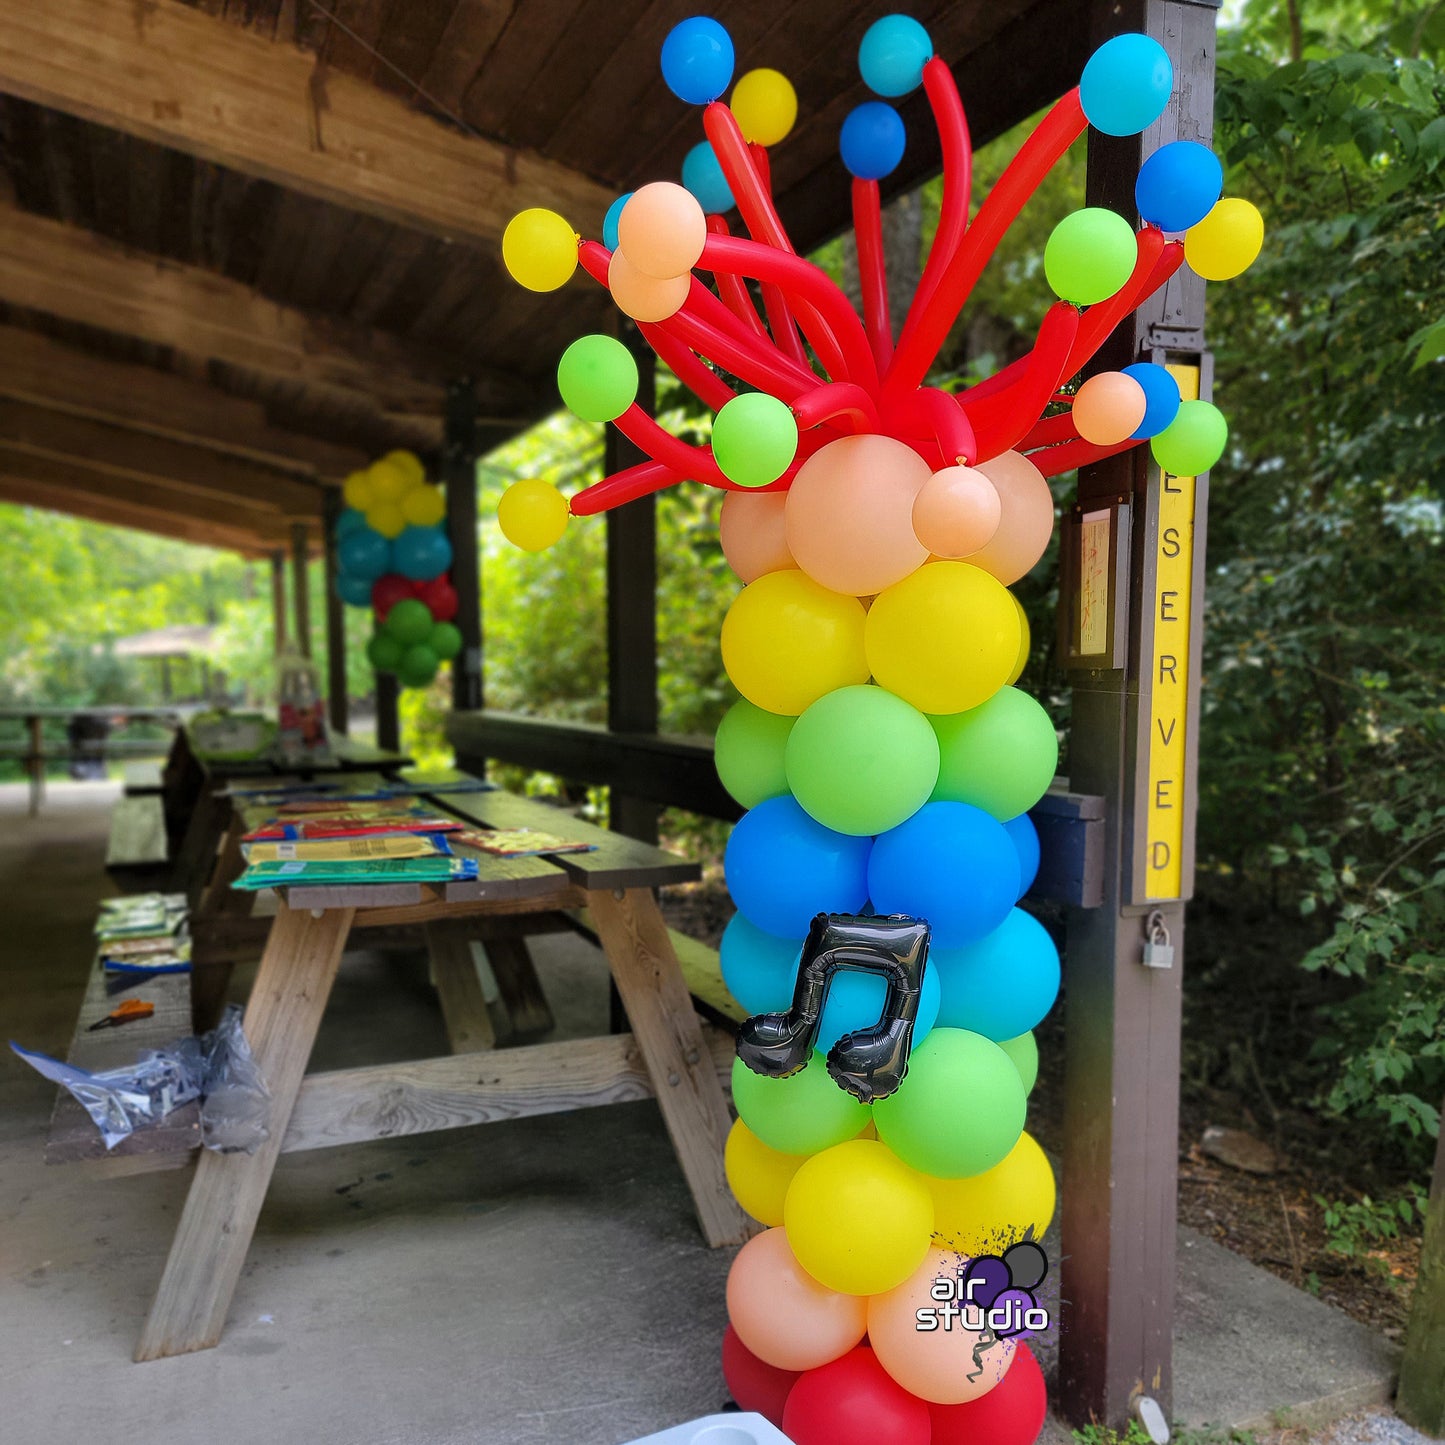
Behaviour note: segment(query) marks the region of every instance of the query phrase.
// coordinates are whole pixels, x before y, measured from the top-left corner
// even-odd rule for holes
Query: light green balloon
[[[1047,283],[1060,298],[1078,305],[1093,304],[1115,294],[1128,280],[1137,259],[1137,243],[1131,226],[1121,215],[1102,207],[1087,207],[1067,215],[1053,230],[1045,246],[1044,265]]]
[[[1012,1060],[1020,1075],[1026,1094],[1031,1094],[1037,1079],[1038,1071],[1038,1049],[1035,1036],[1031,1031],[1012,1039],[1000,1041],[998,1045]]]
[[[636,398],[639,382],[637,363],[625,345],[615,338],[600,333],[579,337],[564,351],[557,370],[558,387],[564,404],[581,420],[600,423],[612,421],[623,414]]]
[[[752,1072],[739,1058],[734,1060],[732,1075],[733,1102],[746,1127],[771,1148],[791,1154],[812,1154],[858,1136],[869,1122],[870,1108],[856,1100],[833,1081],[821,1059],[816,1056],[799,1072],[783,1079],[770,1079]]]
[[[786,751],[787,783],[801,807],[824,826],[855,837],[879,834],[900,825],[927,801],[939,774],[939,741],[924,714],[896,695],[878,686],[853,685],[826,693],[800,715],[788,739]]]
[[[733,398],[720,409],[714,421],[712,439],[714,457],[725,476],[741,487],[762,487],[778,479],[794,459],[798,443],[797,423],[789,407],[779,399],[764,393],[746,393]]]
[[[873,1115],[880,1139],[911,1168],[938,1178],[963,1178],[982,1173],[1002,1161],[1017,1143],[1025,1122],[1027,1093],[1012,1059],[998,1045],[980,1035],[963,1030],[936,1027],[913,1052],[906,1077],[897,1092],[874,1103]]]
[[[741,698],[730,708],[717,729],[714,748],[715,764],[719,777],[729,794],[743,807],[749,809],[768,798],[787,793],[788,785],[784,764],[785,746],[797,718],[768,712]]]
[[[1058,765],[1059,747],[1054,725],[1037,700],[1013,686],[1004,686],[983,704],[961,713],[929,717],[940,746],[940,768],[930,801],[945,800],[967,803],[982,809],[1000,821],[1007,821],[1029,810],[1047,791]]]
[[[1182,401],[1174,421],[1150,440],[1153,457],[1163,469],[1177,476],[1194,477],[1208,471],[1222,456],[1228,437],[1228,425],[1222,413],[1210,403],[1198,400]]]

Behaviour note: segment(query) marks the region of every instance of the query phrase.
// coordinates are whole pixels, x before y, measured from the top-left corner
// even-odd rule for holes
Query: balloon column
[[[621,343],[596,334],[569,346],[557,373],[563,401],[582,419],[613,423],[650,458],[565,498],[542,482],[517,483],[500,507],[502,531],[524,548],[550,546],[568,522],[690,479],[723,489],[721,547],[743,585],[721,630],[722,661],[740,696],[717,730],[717,770],[745,812],[727,846],[726,878],[738,911],[721,942],[724,980],[751,1014],[787,1010],[814,915],[903,914],[932,927],[906,1073],[895,1091],[866,1103],[834,1084],[822,1057],[840,1038],[880,1019],[885,982],[861,973],[834,975],[810,1063],[785,1077],[765,1077],[736,1061],[726,1170],[737,1199],[767,1229],[742,1248],[729,1277],[724,1367],[737,1402],[770,1415],[798,1445],[864,1438],[881,1445],[965,1441],[1028,1445],[1044,1419],[1043,1379],[1018,1329],[973,1315],[925,1329],[942,1281],[974,1270],[984,1303],[1030,1299],[1056,1194],[1050,1167],[1023,1124],[1038,1061],[1032,1032],[1058,993],[1060,961],[1047,932],[1018,905],[1038,866],[1038,839],[1027,816],[1056,770],[1057,733],[1041,705],[1015,686],[1029,651],[1028,624],[1009,588],[1040,561],[1055,521],[1048,478],[1147,442],[1161,467],[1188,476],[1208,470],[1226,446],[1225,419],[1208,401],[1183,400],[1170,371],[1147,362],[1073,383],[1110,333],[1185,263],[1210,280],[1239,274],[1260,250],[1263,223],[1249,204],[1221,197],[1222,167],[1205,146],[1179,141],[1157,149],[1138,174],[1135,218],[1091,206],[1067,216],[1050,235],[1041,261],[1056,297],[1027,356],[959,393],[926,385],[927,371],[1000,239],[1045,175],[1089,124],[1114,136],[1141,132],[1165,111],[1174,83],[1167,52],[1144,34],[1118,35],[1089,58],[1080,83],[1049,110],[972,218],[970,132],[952,74],[916,20],[890,14],[862,37],[859,69],[875,95],[843,121],[839,147],[850,182],[862,296],[861,317],[826,273],[796,254],[772,201],[768,148],[786,136],[798,104],[786,78],[765,69],[743,75],[724,104],[735,61],[729,34],[711,18],[682,21],[662,48],[663,76],[678,99],[701,106],[705,139],[686,157],[681,184],[657,180],[617,199],[596,243],[548,211],[526,211],[508,226],[503,258],[519,283],[544,292],[565,284],[580,261],[683,383],[716,413],[709,447],[685,445],[636,406],[637,369]],[[900,163],[907,135],[891,100],[922,86],[940,133],[945,176],[939,225],[907,316],[890,316],[877,184]]]
[[[447,576],[453,553],[443,525],[446,501],[440,488],[427,482],[422,462],[410,452],[396,450],[347,478],[343,487],[346,506],[336,526],[337,594],[348,604],[372,609],[377,626],[366,651],[376,671],[395,673],[403,687],[426,687],[436,675],[440,663],[458,655],[463,636],[453,622],[459,600]]]

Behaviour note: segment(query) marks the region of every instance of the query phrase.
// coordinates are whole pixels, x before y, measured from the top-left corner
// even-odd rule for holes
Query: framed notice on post
[[[1128,624],[1127,608],[1131,510],[1125,499],[1076,505],[1064,519],[1060,601],[1059,612],[1059,654],[1066,668],[1084,670],[1122,670],[1127,662]]]

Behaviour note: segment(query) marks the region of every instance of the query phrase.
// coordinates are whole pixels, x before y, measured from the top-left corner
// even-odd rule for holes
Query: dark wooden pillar
[[[291,529],[292,535],[291,560],[294,620],[297,650],[305,657],[311,657],[310,610],[308,575],[309,529],[305,522],[294,522]]]
[[[446,487],[448,536],[453,550],[452,580],[460,602],[455,622],[462,635],[462,650],[452,663],[454,708],[459,711],[480,709],[483,701],[480,556],[479,552],[476,465],[477,455],[477,412],[475,386],[470,379],[460,379],[448,385],[441,475]]]
[[[328,487],[323,497],[324,597],[327,649],[327,687],[329,724],[333,732],[345,735],[349,722],[344,605],[337,592],[336,526],[345,504],[340,488]]]
[[[374,672],[376,719],[375,730],[377,747],[395,752],[400,749],[399,704],[399,684],[395,672]]]
[[[286,650],[288,629],[285,571],[286,561],[284,552],[279,550],[270,555],[273,635],[273,650],[277,655]]]
[[[658,726],[656,593],[656,498],[649,495],[606,513],[608,684],[608,730],[627,733],[656,733]],[[658,807],[613,789],[610,798],[610,827],[642,841],[656,843],[658,836]],[[621,338],[637,360],[639,375],[638,405],[650,416],[655,410],[655,357],[635,326],[624,322]],[[646,460],[643,453],[612,427],[607,430],[603,468],[608,474]]]
[[[1207,480],[1163,476],[1145,446],[1080,472],[1079,504],[1085,511],[1124,501],[1130,510],[1127,665],[1075,673],[1069,767],[1071,787],[1107,799],[1103,906],[1069,912],[1066,966],[1067,1038],[1059,1402],[1068,1419],[1121,1428],[1147,1396],[1170,1417],[1176,1256],[1179,1062],[1185,900],[1191,892]],[[1165,44],[1177,70],[1175,98],[1166,114],[1140,137],[1113,138],[1089,132],[1088,202],[1135,218],[1133,184],[1143,158],[1172,139],[1211,140],[1216,6],[1206,0],[1093,0],[1092,44],[1124,31],[1144,31]],[[1203,284],[1185,270],[1113,336],[1092,369],[1112,369],[1143,359],[1182,367],[1181,384],[1207,396],[1209,377],[1203,346]],[[1156,915],[1174,949],[1172,967],[1145,966],[1145,943]],[[1185,679],[1172,694],[1155,677],[1165,645],[1179,654],[1168,676]],[[1164,554],[1176,570],[1187,562],[1181,583],[1166,572]],[[1177,750],[1166,755],[1154,741],[1155,730]]]

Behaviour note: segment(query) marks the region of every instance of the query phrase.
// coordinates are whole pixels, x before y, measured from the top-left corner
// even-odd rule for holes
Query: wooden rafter
[[[440,236],[494,245],[513,212],[527,205],[549,204],[594,235],[612,195],[606,188],[560,164],[485,138],[465,136],[359,79],[321,67],[316,55],[277,43],[171,0],[0,0],[0,89],[339,205]]]

